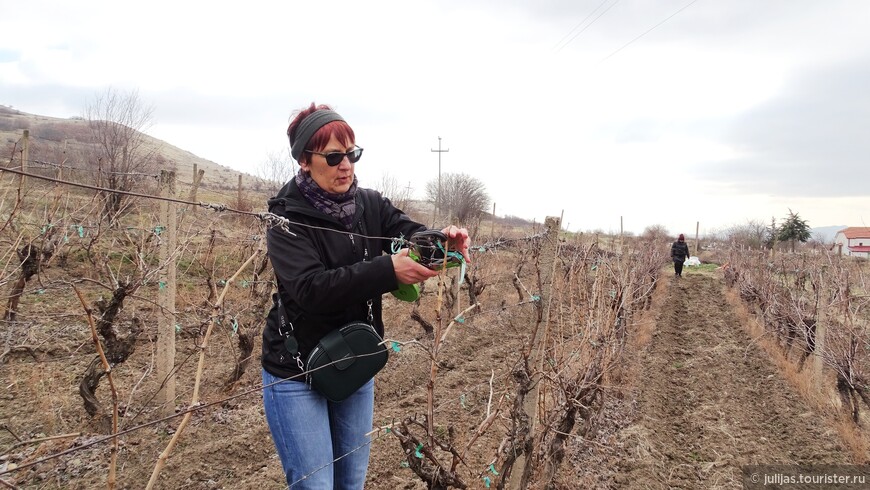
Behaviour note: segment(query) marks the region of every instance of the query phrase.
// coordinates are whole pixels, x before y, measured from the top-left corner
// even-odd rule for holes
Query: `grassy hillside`
[[[2,157],[4,166],[9,165],[10,160],[16,161],[20,159],[20,140],[26,128],[30,133],[30,160],[45,163],[41,165],[35,163],[34,168],[47,168],[64,162],[64,166],[70,168],[96,168],[91,134],[86,121],[80,118],[63,119],[30,114],[0,105],[0,142],[2,142]],[[243,175],[243,186],[250,188],[257,179],[253,176],[239,172],[209,160],[202,158],[166,142],[146,135],[146,145],[157,153],[165,163],[164,168],[175,170],[180,184],[192,182],[194,165],[205,172],[201,188],[205,190],[219,190],[232,191],[238,188],[238,175]]]

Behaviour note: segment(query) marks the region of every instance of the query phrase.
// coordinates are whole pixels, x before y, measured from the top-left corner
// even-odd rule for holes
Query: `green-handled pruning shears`
[[[460,283],[464,279],[465,271],[465,259],[462,254],[454,250],[449,250],[447,246],[449,239],[443,232],[436,230],[425,230],[413,234],[407,239],[399,239],[393,242],[392,249],[394,254],[406,245],[409,249],[409,257],[426,267],[433,270],[440,270],[446,268],[461,267]],[[391,293],[402,301],[414,302],[419,296],[419,286],[415,284],[401,284],[398,290]]]

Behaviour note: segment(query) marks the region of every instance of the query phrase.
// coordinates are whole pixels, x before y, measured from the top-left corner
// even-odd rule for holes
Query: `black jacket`
[[[673,243],[671,249],[671,254],[672,260],[681,262],[690,256],[688,246],[686,242],[677,240]]]
[[[278,228],[269,229],[266,235],[268,254],[276,275],[278,291],[286,313],[286,319],[291,323],[303,360],[323,336],[330,331],[352,321],[366,321],[368,316],[367,300],[373,300],[374,328],[383,336],[382,308],[381,295],[399,288],[391,258],[382,252],[390,252],[391,240],[354,236],[336,219],[317,210],[304,199],[295,181],[291,179],[269,203],[269,211],[297,223],[323,228],[317,229],[292,223],[288,229],[296,236],[290,235]],[[426,227],[413,221],[376,191],[358,187],[352,232],[370,237],[406,237]],[[276,376],[286,378],[301,373],[295,361],[284,346],[286,332],[279,330],[278,297],[273,297],[273,305],[267,317],[262,346],[262,362],[264,369]]]

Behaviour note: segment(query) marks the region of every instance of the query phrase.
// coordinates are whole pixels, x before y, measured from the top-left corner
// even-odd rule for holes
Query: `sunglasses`
[[[332,167],[340,164],[346,156],[350,163],[356,163],[361,157],[364,148],[356,147],[354,149],[345,153],[343,152],[338,152],[322,153],[309,150],[303,150],[306,152],[324,157],[328,165]]]

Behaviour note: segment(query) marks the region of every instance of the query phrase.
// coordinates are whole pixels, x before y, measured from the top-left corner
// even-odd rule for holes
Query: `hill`
[[[832,226],[815,227],[810,229],[811,235],[815,238],[821,238],[824,243],[828,243],[832,242],[837,232],[848,227],[845,225],[836,225]]]
[[[63,161],[66,168],[92,168],[97,165],[89,155],[93,155],[93,144],[90,130],[85,120],[77,117],[67,119],[29,114],[0,104],[0,140],[2,144],[4,164],[8,164],[9,160],[19,158],[20,140],[25,129],[30,131],[30,160],[43,167],[59,165]],[[204,170],[204,176],[201,185],[202,189],[225,190],[235,190],[238,185],[238,176],[242,175],[245,182],[253,183],[259,180],[255,177],[232,169],[201,157],[146,134],[146,144],[160,156],[165,168],[175,170],[180,183],[192,182],[194,165],[200,170]]]
[[[97,171],[96,147],[87,121],[80,117],[60,118],[31,114],[0,104],[0,141],[2,145],[2,165],[7,166],[21,158],[21,140],[24,129],[29,130],[29,172],[54,176],[51,170],[62,164],[65,169],[81,170],[92,175]],[[144,134],[147,149],[154,151],[161,168],[176,170],[179,196],[185,196],[194,179],[194,167],[205,172],[200,188],[203,192],[199,195],[198,200],[212,200],[235,205],[247,209],[261,208],[282,184],[269,184],[259,177],[234,170],[228,167],[203,158],[164,141]],[[380,190],[397,204],[405,205],[411,217],[429,225],[433,216],[431,202],[414,201],[405,196],[393,196],[386,190]],[[511,229],[533,229],[536,225],[533,221],[515,216],[495,216],[494,220],[502,230]],[[236,201],[240,174],[246,196],[244,204]],[[493,215],[485,211],[480,217],[480,223],[493,223]],[[447,221],[446,215],[438,223]],[[491,232],[495,231],[490,225],[487,230]]]

